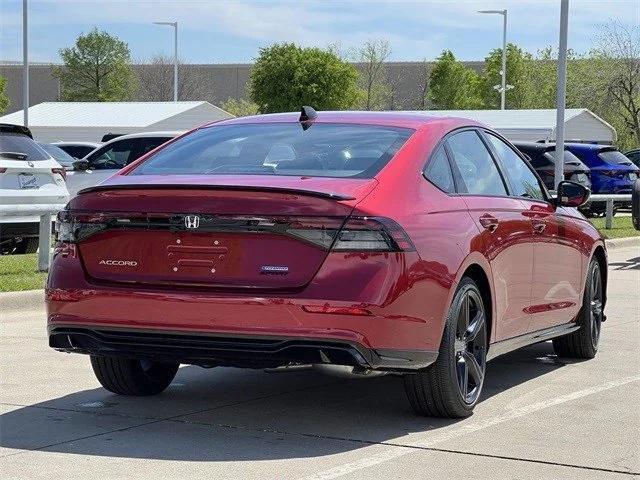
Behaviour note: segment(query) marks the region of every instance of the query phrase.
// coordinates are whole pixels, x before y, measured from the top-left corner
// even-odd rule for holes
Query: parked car
[[[567,143],[566,148],[588,166],[591,172],[592,188],[593,193],[611,193],[630,194],[633,184],[638,177],[639,168],[634,165],[627,157],[614,147],[606,145],[575,143]]]
[[[35,143],[29,129],[20,125],[0,124],[0,254],[17,253],[33,253],[37,251],[40,219],[38,215],[6,215],[17,207],[58,204],[65,204],[70,197],[64,181],[65,171],[48,153]]]
[[[73,157],[65,151],[60,148],[56,145],[48,143],[41,142],[37,142],[39,146],[52,156],[59,164],[67,170],[73,169],[73,164],[77,159]]]
[[[59,216],[58,240],[46,290],[49,344],[57,350],[89,354],[96,377],[107,390],[124,395],[160,394],[171,382],[180,364],[261,368],[301,363],[355,374],[402,374],[409,401],[417,413],[445,417],[469,416],[481,395],[487,360],[523,346],[551,339],[560,357],[589,358],[596,356],[606,300],[607,258],[602,235],[575,209],[588,198],[589,190],[574,182],[561,182],[557,198],[551,198],[539,177],[515,148],[499,134],[471,120],[393,112],[317,112],[305,106],[302,112],[238,118],[207,125],[167,144],[97,186],[82,191]]]
[[[75,162],[73,171],[68,172],[67,183],[71,196],[76,195],[79,190],[99,184],[125,166],[136,160],[143,155],[184,132],[172,131],[165,132],[145,132],[118,136],[102,145],[83,158],[81,162]]]
[[[625,156],[631,160],[637,167],[640,167],[640,149],[634,149],[636,150],[632,150],[625,153]]]
[[[531,164],[543,181],[549,190],[555,190],[555,143],[517,142],[513,144],[523,153],[527,156]],[[573,181],[591,189],[590,169],[572,153],[565,149],[564,154],[563,179]]]
[[[102,143],[92,142],[82,142],[79,141],[75,142],[56,142],[52,144],[63,150],[76,159],[81,159],[83,158],[94,150],[102,145]]]

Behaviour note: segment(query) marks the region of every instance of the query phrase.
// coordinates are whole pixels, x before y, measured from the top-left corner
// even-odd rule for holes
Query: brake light
[[[603,170],[599,172],[606,176],[614,178],[623,178],[624,174],[617,170]]]
[[[340,231],[332,249],[334,251],[410,251],[415,250],[414,245],[401,227],[391,219],[379,217],[350,217]]]
[[[66,170],[63,168],[52,168],[51,170],[52,174],[57,174],[61,175],[64,180],[66,180]]]

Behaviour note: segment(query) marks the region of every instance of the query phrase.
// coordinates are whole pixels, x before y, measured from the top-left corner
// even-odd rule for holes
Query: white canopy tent
[[[496,130],[512,141],[555,141],[556,109],[524,109],[522,110],[434,110],[415,112],[436,116],[451,116],[468,118],[484,124]],[[565,109],[565,140],[570,141],[580,141],[613,144],[618,137],[615,128],[589,110],[585,109]]]
[[[187,101],[183,102],[45,102],[29,107],[29,127],[35,139],[43,142],[66,141],[100,141],[103,135],[107,133],[123,134],[150,131],[168,131],[187,130],[211,122],[233,117],[231,114],[205,101]],[[18,111],[0,118],[0,123],[23,124],[23,111]]]

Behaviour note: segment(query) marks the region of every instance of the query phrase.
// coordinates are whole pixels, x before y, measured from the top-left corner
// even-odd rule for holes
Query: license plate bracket
[[[30,173],[19,173],[18,178],[19,185],[21,189],[37,189],[38,187],[37,179],[35,175]]]

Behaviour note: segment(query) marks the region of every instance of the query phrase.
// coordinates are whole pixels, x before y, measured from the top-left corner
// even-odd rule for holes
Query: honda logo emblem
[[[186,215],[184,219],[184,223],[186,228],[189,229],[196,229],[199,227],[200,221],[200,217],[196,215]]]

